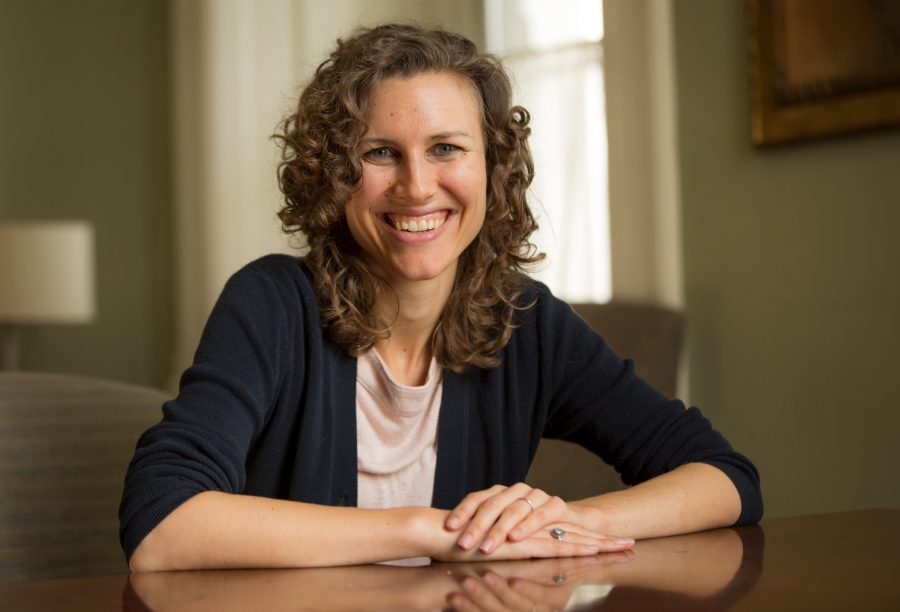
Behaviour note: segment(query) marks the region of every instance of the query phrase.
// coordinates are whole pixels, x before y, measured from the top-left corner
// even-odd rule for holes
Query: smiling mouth
[[[416,217],[391,214],[384,214],[384,220],[398,230],[414,233],[420,233],[436,229],[442,226],[448,217],[449,212],[445,210],[437,213]]]

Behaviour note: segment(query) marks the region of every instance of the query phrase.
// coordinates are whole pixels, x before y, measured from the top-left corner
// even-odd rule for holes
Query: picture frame
[[[752,105],[751,140],[757,147],[900,125],[900,0],[748,0],[748,19]]]

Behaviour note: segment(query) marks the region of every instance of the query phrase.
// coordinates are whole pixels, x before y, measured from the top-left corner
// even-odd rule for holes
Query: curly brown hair
[[[284,120],[276,137],[284,150],[278,178],[286,201],[279,214],[285,233],[303,232],[310,250],[304,259],[313,279],[321,320],[333,341],[345,346],[355,357],[369,350],[378,339],[389,337],[391,324],[372,308],[378,294],[391,289],[378,279],[348,228],[344,209],[362,176],[362,162],[356,148],[367,131],[366,113],[374,90],[385,80],[447,71],[461,76],[473,85],[480,101],[487,162],[487,207],[485,221],[477,237],[461,255],[452,291],[433,336],[433,354],[441,366],[459,373],[468,365],[491,368],[499,363],[497,352],[508,343],[525,285],[524,271],[544,257],[528,240],[537,225],[525,198],[535,171],[527,140],[530,133],[528,111],[512,104],[511,82],[498,58],[479,52],[473,42],[449,30],[393,24],[357,30],[350,38],[337,41],[337,47],[319,67],[301,95],[296,112]]]

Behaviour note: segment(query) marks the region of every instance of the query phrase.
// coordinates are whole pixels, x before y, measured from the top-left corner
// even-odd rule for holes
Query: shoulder
[[[572,308],[570,304],[555,296],[545,284],[524,276],[524,290],[517,302],[519,309],[515,313],[513,319],[514,328],[509,345],[510,350],[528,355],[540,354],[546,359],[547,363],[581,363],[595,360],[610,361],[610,352],[603,338],[582,319]]]
[[[260,258],[246,265],[234,274],[229,281],[230,284],[260,284],[283,285],[295,285],[299,288],[312,290],[312,284],[302,258],[284,254],[271,254]]]
[[[256,369],[259,379],[276,386],[298,364],[297,360],[313,345],[318,346],[320,330],[318,309],[312,284],[307,275],[302,259],[285,255],[269,255],[248,264],[236,272],[227,282],[207,321],[195,358],[195,367],[188,371],[209,366],[218,371],[241,372]]]
[[[546,326],[555,327],[570,321],[577,322],[582,321],[568,303],[556,297],[546,285],[524,274],[520,276],[522,293],[516,301],[517,309],[513,322],[520,327],[539,326]]]
[[[259,297],[272,293],[280,295],[284,297],[295,296],[307,299],[314,296],[314,291],[311,279],[302,258],[283,254],[271,254],[258,259],[246,265],[231,276],[222,294],[237,292]]]
[[[303,318],[319,316],[314,288],[307,269],[301,258],[283,254],[266,255],[248,264],[233,274],[224,287],[214,310],[223,310],[242,313],[244,317],[253,319],[286,317],[288,319],[296,319],[298,314]]]

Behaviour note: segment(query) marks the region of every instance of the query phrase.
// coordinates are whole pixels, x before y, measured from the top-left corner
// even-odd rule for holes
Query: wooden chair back
[[[634,359],[636,373],[668,397],[674,398],[685,325],[684,314],[666,308],[652,305],[621,302],[612,302],[607,304],[572,304],[573,310],[604,338],[609,345],[620,357]],[[546,439],[541,442],[526,480],[528,484],[569,501],[576,500],[626,488],[613,468],[588,451],[577,445],[562,441]]]
[[[76,376],[24,373],[0,373],[0,582],[128,573],[128,569],[118,538],[118,511],[126,469],[133,455],[137,439],[144,430],[161,419],[161,406],[170,396],[162,391]]]

